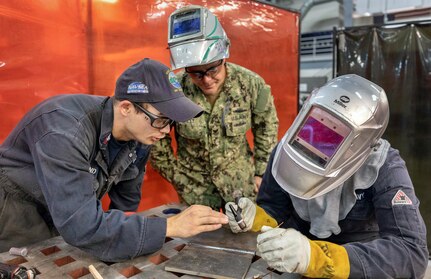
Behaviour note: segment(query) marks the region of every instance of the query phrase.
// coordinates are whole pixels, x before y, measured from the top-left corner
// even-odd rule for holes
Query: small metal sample
[[[9,251],[9,254],[12,255],[21,256],[25,256],[23,257],[27,256],[28,252],[28,249],[25,247],[21,248],[15,247],[11,247]]]
[[[230,203],[229,206],[232,212],[237,223],[241,230],[244,230],[246,227],[246,225],[243,219],[241,214],[242,210],[237,204],[239,210],[235,210],[235,209]]]

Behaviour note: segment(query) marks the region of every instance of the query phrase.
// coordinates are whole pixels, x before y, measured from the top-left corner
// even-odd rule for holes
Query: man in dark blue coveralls
[[[273,151],[255,205],[249,198],[241,198],[237,204],[241,207],[246,228],[241,230],[230,207],[237,207],[231,202],[225,207],[231,229],[235,233],[249,230],[262,232],[257,239],[257,247],[259,254],[270,266],[282,272],[297,273],[313,278],[423,278],[428,264],[428,254],[425,225],[419,210],[419,202],[404,162],[396,149],[392,148],[388,142],[381,138],[389,121],[389,109],[386,94],[379,86],[357,75],[346,75],[334,79],[319,89],[314,91],[283,138]]]
[[[200,115],[202,109],[185,97],[175,76],[166,66],[154,60],[145,59],[128,68],[117,80],[114,98],[80,94],[56,96],[42,102],[25,115],[0,147],[0,252],[6,251],[12,246],[28,245],[60,234],[66,242],[83,250],[105,261],[119,261],[154,252],[162,247],[166,237],[189,237],[201,232],[215,230],[228,222],[226,216],[205,206],[194,205],[177,215],[169,218],[145,217],[134,215],[127,216],[123,211],[136,211],[141,197],[141,186],[145,172],[145,167],[152,145],[169,133],[174,121],[183,122]],[[100,200],[107,192],[111,200],[110,211],[104,212]]]

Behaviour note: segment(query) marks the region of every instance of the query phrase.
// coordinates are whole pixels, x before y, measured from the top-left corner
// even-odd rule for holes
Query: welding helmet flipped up
[[[341,185],[358,170],[378,143],[387,126],[389,119],[389,108],[386,94],[382,88],[370,81],[359,76],[351,74],[335,78],[320,88],[313,91],[291,126],[282,139],[275,154],[272,170],[272,174],[280,186],[291,195],[304,199],[312,199],[330,191]]]
[[[219,60],[229,57],[229,40],[226,34],[216,16],[210,12],[207,8],[195,5],[190,5],[177,10],[169,16],[168,33],[168,47],[170,51],[171,67],[173,70],[181,68],[207,64]]]

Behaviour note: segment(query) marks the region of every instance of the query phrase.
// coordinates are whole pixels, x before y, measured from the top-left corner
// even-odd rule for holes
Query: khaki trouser
[[[27,201],[19,191],[16,186],[6,178],[0,174],[0,252],[8,251],[12,247],[21,247],[35,243],[52,237],[56,235],[55,229],[51,230],[49,225],[45,221],[39,213],[37,204],[31,201]]]

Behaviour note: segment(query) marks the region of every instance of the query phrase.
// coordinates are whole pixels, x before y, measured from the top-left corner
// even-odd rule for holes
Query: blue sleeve
[[[66,242],[83,250],[103,261],[121,261],[157,251],[163,246],[166,232],[166,218],[147,218],[137,215],[126,216],[121,210],[111,210],[104,212],[100,202],[97,198],[92,186],[93,180],[93,175],[89,173],[89,156],[90,152],[83,141],[78,137],[65,133],[49,133],[38,140],[33,148],[32,153],[39,184],[41,188],[48,208],[57,229]]]
[[[348,253],[351,270],[350,277],[357,278],[423,278],[428,264],[428,252],[426,238],[426,228],[419,210],[419,201],[416,196],[406,167],[397,150],[390,149],[385,163],[380,170],[378,179],[373,186],[374,192],[373,204],[379,228],[379,238],[365,243],[353,242],[344,245]]]

